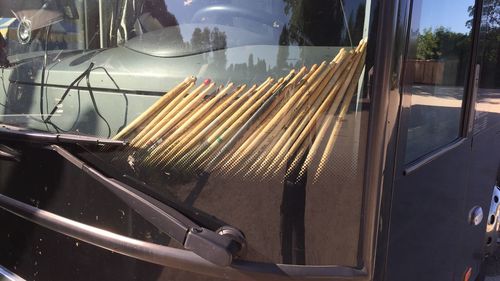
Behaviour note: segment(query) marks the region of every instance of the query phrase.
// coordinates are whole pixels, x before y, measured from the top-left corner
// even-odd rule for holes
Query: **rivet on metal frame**
[[[472,225],[476,226],[480,224],[482,222],[483,218],[483,211],[482,207],[478,206],[475,206],[470,210],[469,215],[469,221]]]

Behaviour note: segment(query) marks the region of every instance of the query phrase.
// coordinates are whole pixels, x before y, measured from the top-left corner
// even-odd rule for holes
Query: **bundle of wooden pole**
[[[214,83],[206,81],[197,87],[195,77],[187,78],[163,96],[142,114],[115,136],[115,139],[129,139],[132,149],[141,151],[141,164],[179,172],[190,173],[203,171],[214,172],[227,176],[241,175],[251,177],[264,178],[298,170],[300,177],[314,167],[314,179],[319,178],[324,171],[326,164],[334,151],[335,142],[354,95],[364,63],[366,43],[363,39],[356,49],[348,51],[343,48],[330,63],[323,62],[308,69],[304,67],[297,71],[293,70],[285,77],[277,79],[268,78],[260,85],[247,86],[243,85],[236,86],[231,83],[217,87]]]

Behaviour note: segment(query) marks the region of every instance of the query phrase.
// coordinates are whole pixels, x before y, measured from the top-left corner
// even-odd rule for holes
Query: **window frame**
[[[463,96],[459,124],[459,129],[457,138],[449,142],[429,151],[405,164],[406,146],[408,138],[408,125],[410,121],[412,93],[406,89],[412,84],[411,77],[404,68],[401,78],[400,85],[401,98],[400,119],[399,127],[400,128],[398,140],[397,163],[403,163],[397,174],[409,175],[430,163],[463,144],[472,134],[472,129],[474,121],[475,109],[475,102],[477,94],[477,82],[478,78],[476,72],[477,66],[475,63],[477,55],[479,30],[481,19],[481,9],[475,9],[472,21],[471,34],[470,52],[467,64],[469,68],[466,70]],[[417,36],[412,36],[412,26],[419,26],[421,15],[415,16],[415,8],[420,12],[423,0],[412,0],[408,31],[406,38],[407,49],[404,55],[403,62],[407,62],[411,47],[416,51],[416,42]],[[475,0],[474,7],[482,7],[482,0]]]

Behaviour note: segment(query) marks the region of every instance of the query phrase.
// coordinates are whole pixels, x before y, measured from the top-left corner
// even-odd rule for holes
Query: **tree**
[[[225,32],[220,31],[216,26],[210,33],[210,49],[214,55],[214,67],[220,71],[224,71],[226,67],[227,61],[226,53],[227,43],[227,37]]]
[[[484,0],[482,9],[481,14],[482,12],[482,20],[481,25],[485,28],[498,28],[500,25],[500,0]],[[470,28],[472,27],[475,10],[475,6],[469,6],[468,9],[470,19],[466,22],[466,26]]]
[[[286,25],[285,25],[282,30],[279,41],[279,47],[277,57],[277,68],[280,69],[287,68],[288,66],[287,61],[289,54],[289,48],[290,42],[289,37],[289,33]]]
[[[426,60],[439,59],[441,55],[439,48],[439,40],[436,35],[431,28],[423,29],[423,33],[418,36],[417,41],[417,59],[422,60]]]
[[[481,17],[478,56],[478,62],[481,68],[481,72],[480,87],[487,88],[500,88],[500,79],[498,79],[500,68],[500,0],[484,0],[481,13]],[[475,6],[469,6],[469,12],[470,20],[465,24],[469,27],[472,27],[473,22],[472,20],[475,13]]]
[[[192,48],[198,50],[202,48],[202,33],[201,29],[197,27],[194,30],[190,41],[191,43]]]
[[[301,45],[318,45],[322,46],[341,45],[349,45],[349,42],[342,42],[342,32],[345,28],[345,25],[340,0],[317,0],[313,1],[305,0],[285,0],[285,14],[290,15],[290,19],[288,23],[289,41]]]
[[[422,60],[456,59],[460,59],[469,54],[471,45],[470,36],[466,34],[453,32],[449,29],[444,27],[439,27],[435,29],[429,28],[423,30],[423,33],[418,36],[417,41],[417,59]]]

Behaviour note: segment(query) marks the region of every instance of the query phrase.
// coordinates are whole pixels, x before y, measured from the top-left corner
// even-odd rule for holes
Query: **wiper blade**
[[[109,159],[104,159],[97,153],[90,148],[79,144],[73,152],[77,154],[80,159],[86,163],[91,163],[93,167],[98,167],[99,171],[109,177],[117,180],[132,187],[137,190],[173,208],[199,225],[202,225],[206,228],[214,230],[226,225],[227,223],[213,215],[207,213],[197,208],[190,203],[185,201],[183,202],[178,201],[169,189],[162,189],[161,192],[156,188],[128,173],[121,168],[111,164]],[[208,174],[200,174],[197,180],[196,186],[205,184],[208,179]]]
[[[184,246],[185,249],[190,250],[201,257],[217,265],[224,266],[229,266],[232,262],[233,258],[241,256],[246,247],[245,237],[241,231],[231,226],[224,226],[220,228],[215,232],[198,225],[176,210],[145,194],[115,179],[107,177],[81,160],[65,149],[57,145],[50,145],[48,148],[56,152],[65,159],[91,177],[99,182],[121,199],[135,211],[159,229]]]
[[[99,138],[88,136],[72,134],[57,134],[44,132],[40,132],[18,127],[9,125],[2,125],[0,127],[0,139],[6,140],[24,142],[34,142],[39,143],[54,144],[58,143],[63,144],[97,145],[118,147],[127,145],[125,141],[114,140],[103,138]]]

